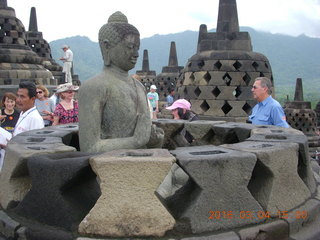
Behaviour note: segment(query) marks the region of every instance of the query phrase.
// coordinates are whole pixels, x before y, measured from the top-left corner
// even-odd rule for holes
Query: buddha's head
[[[114,65],[118,67],[123,70],[128,71],[134,68],[137,61],[138,56],[139,56],[138,52],[140,45],[140,36],[139,32],[133,25],[129,24],[126,16],[118,11],[111,15],[108,20],[107,24],[103,25],[99,31],[99,42],[105,66],[109,66]]]

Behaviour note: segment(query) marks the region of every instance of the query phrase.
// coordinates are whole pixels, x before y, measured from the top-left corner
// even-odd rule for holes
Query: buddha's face
[[[110,57],[112,64],[117,66],[118,67],[123,70],[128,71],[134,68],[136,63],[139,56],[138,49],[139,51],[140,43],[140,39],[138,35],[135,35],[131,34],[129,35],[128,35],[120,42],[114,47],[110,49],[109,50]]]

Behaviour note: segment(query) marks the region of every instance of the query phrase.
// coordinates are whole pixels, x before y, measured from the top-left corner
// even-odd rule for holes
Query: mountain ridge
[[[266,56],[269,60],[273,73],[276,89],[276,93],[283,102],[288,94],[292,100],[295,84],[297,78],[302,78],[304,87],[305,97],[314,102],[319,101],[320,81],[320,38],[313,38],[303,35],[295,37],[282,34],[274,34],[262,31],[258,31],[249,27],[241,27],[240,31],[249,32],[254,52],[258,52]],[[196,52],[198,37],[198,31],[187,30],[182,32],[163,35],[157,34],[150,37],[141,39],[139,58],[136,67],[129,73],[134,73],[142,68],[143,49],[148,49],[149,63],[150,70],[156,71],[156,74],[160,74],[163,67],[168,65],[170,45],[171,41],[176,42],[177,57],[179,66],[185,66],[187,60],[193,56]],[[103,65],[102,57],[100,52],[99,43],[90,40],[87,36],[75,36],[67,38],[55,40],[50,43],[53,58],[59,63],[59,59],[63,53],[61,49],[61,45],[68,44],[74,53],[74,72],[79,75],[80,80],[84,81],[101,72]],[[211,28],[210,33],[216,30]]]

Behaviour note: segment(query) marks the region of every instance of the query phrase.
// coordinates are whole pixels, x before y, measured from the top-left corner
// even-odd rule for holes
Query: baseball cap
[[[171,106],[165,108],[169,110],[173,110],[179,108],[180,108],[184,109],[189,110],[191,109],[191,105],[190,102],[186,101],[188,100],[182,99],[178,99],[180,100],[176,100]]]

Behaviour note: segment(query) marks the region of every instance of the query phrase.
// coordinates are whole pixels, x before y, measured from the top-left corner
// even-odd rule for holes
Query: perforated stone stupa
[[[183,74],[178,90],[180,98],[184,98],[190,100],[192,104],[192,110],[198,114],[203,119],[222,119],[236,121],[244,120],[256,103],[253,99],[251,89],[254,81],[256,77],[264,76],[270,78],[273,84],[273,79],[271,67],[268,60],[264,55],[252,51],[252,46],[250,36],[248,32],[240,32],[239,29],[236,0],[220,0],[218,17],[217,32],[208,32],[206,24],[200,26],[198,42],[197,53],[189,59],[185,68]]]
[[[26,33],[27,42],[29,46],[38,56],[42,58],[43,63],[46,69],[50,70],[55,78],[56,79],[60,82],[63,80],[62,66],[58,65],[52,57],[51,50],[49,43],[43,38],[43,36],[42,32],[38,32],[38,28],[36,11],[36,7],[32,7],[30,12],[29,29]]]
[[[320,137],[317,133],[317,115],[315,111],[311,107],[311,102],[304,101],[303,90],[302,79],[297,77],[295,92],[294,101],[289,101],[285,103],[284,110],[287,120],[291,127],[301,131],[308,137],[309,146],[311,154],[313,156],[315,151],[320,149]]]
[[[182,69],[183,69],[183,66],[178,66],[177,54],[176,50],[176,46],[175,42],[171,42],[169,56],[168,66],[164,66],[161,73],[156,76],[155,84],[157,87],[157,92],[159,96],[160,101],[166,101],[166,98],[169,93],[170,89],[175,89],[176,85],[177,82]]]
[[[35,53],[31,50],[27,43],[25,30],[24,26],[20,20],[16,18],[15,11],[13,8],[7,6],[7,0],[0,0],[0,85],[17,85],[22,81],[27,80],[46,85],[56,85],[56,81],[54,80],[51,72],[44,68],[42,64],[42,59]],[[3,90],[4,86],[0,88]]]
[[[136,71],[136,74],[140,76],[141,80],[140,78],[141,83],[145,86],[146,90],[149,91],[151,85],[155,84],[156,74],[157,73],[153,70],[150,70],[149,65],[149,63],[148,50],[145,49],[143,53],[143,59],[142,66],[142,70],[140,70]]]

